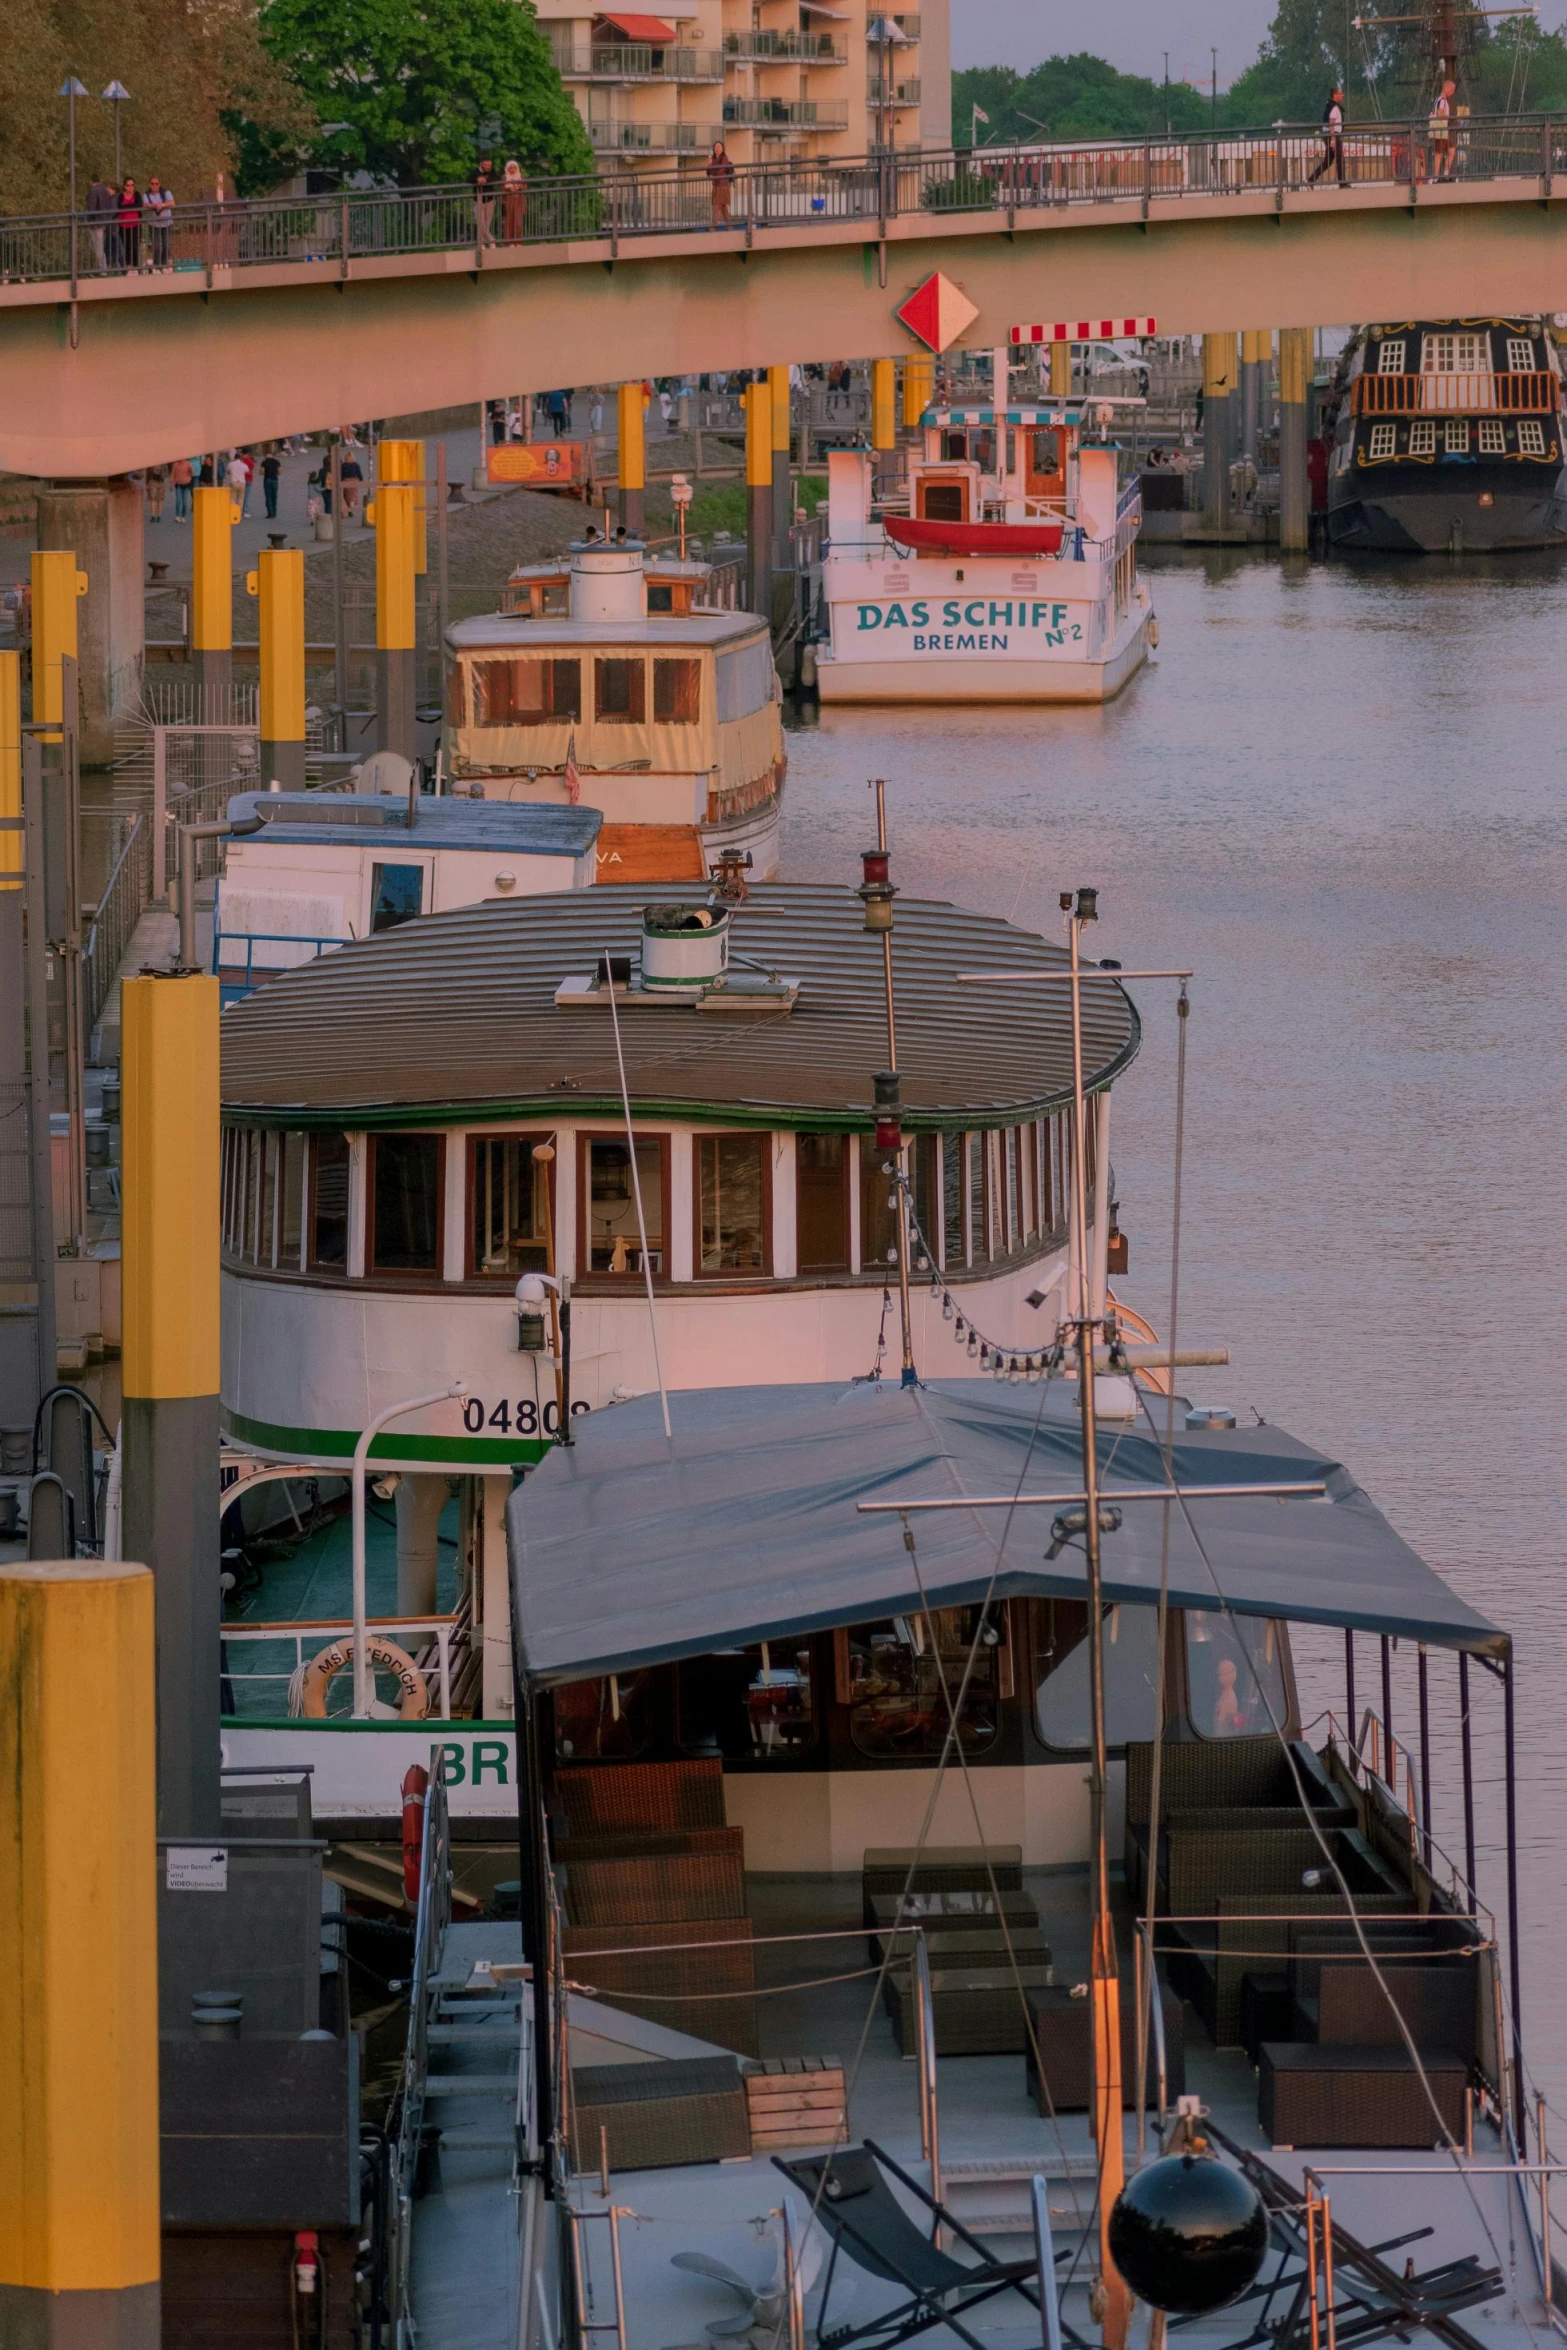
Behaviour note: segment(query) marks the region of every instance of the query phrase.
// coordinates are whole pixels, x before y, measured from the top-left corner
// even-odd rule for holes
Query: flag
[[[987,112],[976,104],[972,109],[972,118],[976,121],[984,123],[988,126],[992,120]]]
[[[574,727],[569,738],[567,755],[564,770],[564,779],[567,798],[573,804],[580,803],[580,781],[575,744]]]

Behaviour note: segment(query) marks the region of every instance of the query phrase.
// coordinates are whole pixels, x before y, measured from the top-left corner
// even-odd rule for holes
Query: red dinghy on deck
[[[990,524],[888,515],[882,519],[885,536],[896,545],[918,552],[947,556],[1056,556],[1061,546],[1065,523],[1058,517],[1017,524]]]

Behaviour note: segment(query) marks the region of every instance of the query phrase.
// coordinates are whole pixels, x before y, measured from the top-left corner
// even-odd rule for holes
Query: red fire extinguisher
[[[417,1905],[421,1867],[425,1801],[429,1784],[428,1771],[419,1765],[410,1765],[402,1781],[402,1815],[403,1881],[405,1897],[411,1909]]]
[[[291,2268],[293,2340],[297,2350],[319,2350],[326,2340],[326,2316],[322,2266],[318,2233],[313,2230],[299,2230],[294,2236]]]

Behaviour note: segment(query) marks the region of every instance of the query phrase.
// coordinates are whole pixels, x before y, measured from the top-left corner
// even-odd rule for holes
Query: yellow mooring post
[[[1050,358],[1050,377],[1049,388],[1052,398],[1069,399],[1072,392],[1072,347],[1069,341],[1053,341],[1049,346]]]
[[[754,614],[770,618],[772,570],[771,547],[773,512],[773,434],[771,390],[765,374],[752,381],[745,389],[748,574],[749,607]]]
[[[88,574],[79,570],[72,550],[39,550],[31,556],[33,659],[33,722],[40,725],[55,725],[63,718],[62,659],[78,660],[78,600],[87,594]],[[43,737],[45,741],[59,742],[57,734]]]
[[[1312,363],[1312,329],[1291,327],[1279,330],[1278,369],[1280,422],[1280,551],[1305,553],[1310,549],[1310,495],[1308,469],[1308,400]]]
[[[902,425],[907,432],[918,429],[924,410],[932,404],[934,392],[934,360],[930,358],[911,358],[904,361],[902,385]]]
[[[1271,330],[1245,330],[1241,337],[1241,454],[1255,464],[1257,459],[1259,434],[1261,429],[1263,386],[1267,364],[1272,354]]]
[[[429,487],[426,477],[426,444],[421,440],[383,440],[379,445],[377,455],[378,479],[383,482],[400,481],[415,485],[415,551],[414,568],[416,576],[426,575],[428,568],[428,529]]]
[[[641,536],[645,526],[646,452],[643,384],[640,380],[620,385],[618,395],[618,475],[620,524],[627,532]]]
[[[871,446],[876,453],[891,452],[896,446],[896,363],[889,359],[876,359],[871,362]]]
[[[1203,335],[1204,457],[1204,518],[1207,528],[1227,531],[1231,518],[1230,483],[1234,402],[1238,386],[1237,336],[1232,331]]]
[[[247,586],[259,599],[260,697],[260,769],[263,785],[277,781],[285,791],[303,791],[306,782],[305,753],[306,738],[304,556],[299,548],[261,552],[256,571],[247,575]]]
[[[385,452],[403,445],[383,442],[372,517],[376,534],[376,599],[379,747],[413,760],[417,755],[416,685],[415,500],[420,494],[405,480],[387,477]]]
[[[131,978],[122,983],[123,1255],[123,1547],[151,1567],[158,1597],[158,1824],[161,1835],[205,1840],[219,1831],[219,1096],[219,988],[215,977]]]
[[[232,675],[232,528],[240,520],[240,508],[227,487],[197,487],[193,493],[193,582],[191,604],[191,643],[196,682],[202,690],[203,715],[209,723],[225,723],[229,715],[226,698]],[[222,689],[222,708],[216,694],[209,700],[207,689]]]
[[[154,1583],[144,1565],[85,1560],[0,1565],[0,1654],[7,1662],[0,1728],[0,2084],[0,2341],[24,2350],[157,2350],[160,2342],[160,2186],[154,1722]]]

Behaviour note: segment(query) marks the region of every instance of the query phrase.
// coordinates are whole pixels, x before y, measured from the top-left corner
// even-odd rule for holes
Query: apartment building
[[[712,143],[721,137],[735,163],[862,156],[884,147],[940,148],[950,144],[950,0],[922,0],[918,12],[886,13],[864,0],[673,0],[657,14],[585,8],[582,0],[535,0],[538,18],[603,169],[637,173],[704,164]]]

